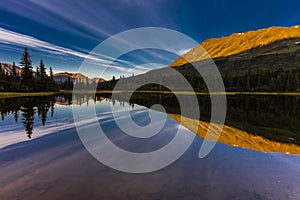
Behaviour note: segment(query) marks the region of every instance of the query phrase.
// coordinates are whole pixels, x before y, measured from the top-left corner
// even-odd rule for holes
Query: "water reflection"
[[[173,120],[169,118],[171,122],[164,133],[150,141],[137,140],[123,135],[116,126],[109,109],[113,105],[123,111],[122,107],[134,106],[133,115],[133,120],[142,126],[148,123],[146,114],[147,109],[138,105],[152,106],[152,104],[161,103],[173,119],[178,119],[180,110],[176,106],[176,99],[169,95],[134,95],[129,103],[123,101],[121,93],[116,99],[111,99],[110,94],[103,94],[95,96],[78,95],[73,101],[71,95],[64,95],[53,97],[38,97],[7,99],[0,99],[0,108],[3,121],[0,120],[0,166],[1,182],[0,193],[1,199],[73,199],[83,199],[87,197],[91,199],[133,199],[137,197],[141,199],[276,199],[299,199],[300,193],[300,156],[288,155],[278,153],[268,154],[246,149],[230,147],[218,142],[213,151],[203,159],[198,158],[199,148],[203,142],[197,136],[193,143],[183,156],[174,163],[166,168],[152,173],[142,174],[131,174],[118,172],[100,163],[89,154],[84,147],[76,132],[72,119],[72,107],[76,106],[84,111],[95,102],[95,108],[105,131],[116,145],[125,150],[140,153],[149,152],[160,148],[171,140],[178,124]],[[239,136],[242,142],[257,143],[261,151],[269,145],[265,141],[257,139],[254,133],[259,132],[262,126],[271,127],[296,134],[293,130],[299,128],[299,100],[296,96],[291,98],[279,97],[260,97],[228,96],[229,111],[227,123],[231,123],[238,127],[253,127],[252,135],[243,134],[240,130],[227,126],[221,137],[229,137],[233,147],[237,141],[235,136]],[[30,110],[29,115],[34,117],[29,120],[34,123],[33,138],[46,132],[47,136],[28,141],[24,143],[13,140],[11,146],[3,145],[9,134],[14,134],[18,137],[26,138],[22,122],[28,120],[23,114]],[[209,98],[202,95],[199,99],[203,121],[200,125],[206,126],[205,119],[209,117]],[[194,125],[192,116],[188,116],[192,123],[182,124],[192,130]]]
[[[292,96],[259,96],[239,95],[237,96],[228,96],[228,109],[226,123],[228,130],[234,128],[243,132],[264,138],[276,142],[288,144],[294,144],[300,146],[300,98]],[[134,108],[135,104],[145,106],[149,108],[155,104],[161,104],[172,117],[176,119],[178,118],[176,114],[181,115],[179,105],[175,96],[170,94],[145,94],[137,93],[132,96],[129,103],[124,101],[124,96],[122,93],[115,95],[116,99],[112,99],[110,94],[105,94],[89,95],[79,94],[75,96],[69,95],[18,98],[0,99],[0,110],[2,122],[8,117],[13,118],[15,122],[21,121],[28,137],[31,138],[34,131],[34,124],[39,121],[42,126],[47,126],[47,117],[53,118],[55,105],[60,106],[80,105],[85,104],[88,106],[89,101],[100,102],[105,100],[112,103],[112,105],[129,106]],[[201,121],[208,122],[210,117],[210,96],[198,96],[201,114]],[[196,128],[188,124],[183,124],[193,131]],[[187,118],[193,119],[198,117],[191,114]],[[230,138],[231,142],[227,142],[227,144],[236,145]],[[57,116],[59,121],[62,116]],[[4,127],[5,123],[0,124]],[[192,105],[186,104],[187,107]],[[199,137],[199,132],[196,132]]]
[[[55,98],[52,96],[49,97],[30,97],[22,98],[4,99],[0,99],[0,111],[2,120],[3,122],[6,116],[13,115],[16,123],[18,122],[19,118],[19,111],[21,111],[21,120],[27,134],[28,138],[31,138],[33,131],[33,127],[35,118],[35,114],[37,113],[39,118],[41,121],[44,127],[47,119],[47,114],[50,110],[52,118],[53,116],[54,110]]]
[[[227,96],[227,114],[225,124],[253,134],[258,135],[273,141],[288,143],[292,143],[300,145],[300,97],[296,96],[265,96],[237,95],[235,96]],[[176,114],[180,114],[180,108],[176,99],[173,95],[138,94],[136,94],[131,99],[131,103],[134,103],[145,106],[150,108],[154,104],[158,102],[163,105],[168,113]],[[200,119],[203,121],[209,121],[211,108],[210,101],[210,97],[208,96],[199,95],[198,100],[201,114]],[[185,117],[198,119],[192,114],[189,116],[185,116]],[[122,95],[120,95],[119,99],[122,99]],[[186,104],[187,107],[193,105]]]
[[[221,136],[218,141],[231,146],[236,146],[264,152],[279,152],[296,154],[300,154],[300,98],[296,96],[262,96],[238,95],[236,96],[228,96],[227,115],[226,121]],[[198,98],[201,112],[200,123],[192,113],[188,116],[181,116],[179,105],[174,95],[142,94],[138,93],[131,97],[131,102],[149,107],[158,102],[164,106],[169,115],[179,123],[189,129],[201,138],[204,138],[209,125],[210,111],[210,96],[199,95]],[[122,94],[118,98],[122,99]],[[192,105],[186,104],[187,107]]]
[[[55,105],[66,106],[87,104],[88,107],[89,100],[93,100],[95,102],[100,102],[106,100],[114,105],[117,103],[124,107],[126,102],[108,98],[102,95],[78,95],[74,96],[70,95],[61,95],[59,96],[39,96],[31,97],[9,98],[0,98],[0,112],[2,123],[0,123],[0,126],[4,127],[6,125],[5,120],[13,116],[14,120],[16,124],[20,122],[22,123],[25,132],[28,138],[32,138],[32,135],[34,131],[34,124],[40,121],[42,126],[46,126],[47,117],[53,118],[55,109]],[[130,107],[134,108],[134,104],[129,103]],[[61,116],[57,116],[59,121]],[[67,117],[72,117],[71,115]]]

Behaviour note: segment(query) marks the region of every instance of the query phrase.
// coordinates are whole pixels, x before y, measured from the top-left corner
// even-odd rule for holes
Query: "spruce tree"
[[[45,73],[46,79],[47,81],[48,79],[48,86],[47,84],[48,90],[53,91],[57,90],[56,89],[56,85],[53,78],[53,74],[52,67],[50,67],[50,79],[49,76],[46,74]]]
[[[50,78],[52,82],[53,80],[53,74],[52,67],[50,67]]]
[[[22,83],[26,86],[30,88],[32,88],[33,78],[32,66],[32,62],[30,56],[30,54],[27,47],[25,47],[22,58],[21,59],[20,64],[23,68],[22,69],[22,73],[21,75],[22,79]]]
[[[41,77],[41,78],[43,81],[46,80],[47,77],[46,70],[45,66],[42,59],[40,61],[39,70]]]
[[[12,74],[15,79],[17,76],[16,67],[15,62],[13,62],[12,69]]]
[[[40,78],[40,74],[39,67],[36,67],[36,78]]]
[[[2,64],[0,62],[0,78],[2,78],[3,73]]]

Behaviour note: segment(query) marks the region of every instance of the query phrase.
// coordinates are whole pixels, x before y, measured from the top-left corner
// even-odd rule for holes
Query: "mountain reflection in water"
[[[287,96],[228,96],[228,107],[227,118],[221,136],[218,141],[231,146],[237,146],[265,152],[279,152],[295,154],[300,154],[300,101],[299,97]],[[0,99],[0,111],[3,122],[6,117],[13,117],[16,123],[21,121],[28,137],[31,138],[34,133],[34,124],[39,120],[41,124],[47,128],[47,117],[53,118],[56,106],[64,106],[88,104],[91,99],[95,102],[109,101],[114,105],[118,103],[123,106],[127,102],[133,108],[135,104],[148,107],[149,108],[153,105],[158,103],[165,107],[167,114],[178,122],[195,133],[200,137],[204,138],[209,124],[210,114],[210,97],[202,95],[198,96],[201,114],[201,121],[194,119],[194,116],[181,116],[179,104],[175,96],[170,94],[143,94],[139,93],[132,96],[130,102],[124,101],[122,94],[116,95],[116,99],[111,99],[111,94],[100,94],[95,96],[81,95],[74,96],[70,95],[34,97],[28,97],[4,99]]]

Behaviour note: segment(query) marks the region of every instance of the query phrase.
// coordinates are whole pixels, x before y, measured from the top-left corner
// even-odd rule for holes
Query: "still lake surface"
[[[184,128],[186,134],[194,134],[169,116],[163,129],[155,136],[148,139],[134,139],[130,136],[123,134],[116,124],[110,109],[117,110],[119,118],[129,108],[132,119],[140,126],[145,126],[150,123],[149,112],[151,105],[159,103],[165,107],[167,113],[180,114],[177,100],[171,95],[140,94],[133,96],[130,102],[124,102],[121,95],[112,100],[110,94],[102,94],[95,97],[81,96],[75,98],[69,95],[0,99],[0,110],[2,118],[0,126],[0,199],[88,199],[134,199],[300,199],[300,155],[292,155],[285,152],[268,153],[247,148],[242,148],[218,142],[212,152],[202,159],[198,157],[199,149],[203,140],[197,136],[187,151],[175,162],[159,171],[143,174],[132,174],[120,172],[103,165],[90,155],[81,142],[75,128],[72,111],[75,107],[83,112],[91,106],[95,107],[99,123],[110,139],[117,145],[126,150],[134,152],[148,152],[161,148],[174,137],[179,127]],[[300,145],[300,98],[295,96],[227,96],[228,110],[226,124],[248,133],[262,137],[269,141],[291,145]],[[208,96],[199,96],[199,102],[202,120],[208,120],[210,116],[210,101]]]

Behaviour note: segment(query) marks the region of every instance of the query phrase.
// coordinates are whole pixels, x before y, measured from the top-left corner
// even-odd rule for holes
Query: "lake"
[[[181,122],[178,118],[181,114],[178,102],[172,94],[135,94],[129,102],[124,101],[121,93],[112,98],[111,94],[100,94],[95,96],[81,95],[77,96],[65,95],[0,99],[0,110],[2,119],[0,123],[0,199],[86,199],[154,199],[300,199],[300,98],[296,96],[241,95],[227,96],[227,115],[224,129],[219,141],[206,157],[199,159],[199,150],[203,142],[203,132],[210,117],[210,96],[199,95],[198,100],[200,105],[202,129],[194,130],[195,115],[183,116],[189,121]],[[120,172],[101,163],[86,149],[76,131],[72,109],[84,113],[93,108],[96,114],[97,120],[108,138],[116,145],[130,152],[143,153],[155,151],[170,143],[179,129],[182,130],[182,139],[190,138],[197,134],[188,148],[179,159],[162,169],[147,173],[136,174]],[[148,126],[149,131],[157,127],[155,123],[151,125],[150,115],[165,117],[166,121],[164,125],[157,135],[148,138],[138,138],[125,134],[117,125],[116,120],[126,118],[127,110],[135,123],[142,127]],[[168,114],[148,109],[155,104],[161,104]],[[91,123],[81,120],[80,127],[91,126]],[[141,137],[149,132],[145,131],[140,133]],[[112,114],[112,109],[118,114]],[[177,148],[182,148],[180,143]]]

